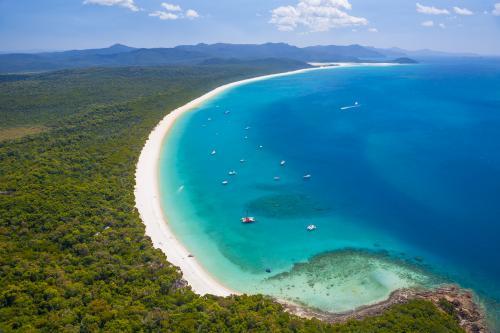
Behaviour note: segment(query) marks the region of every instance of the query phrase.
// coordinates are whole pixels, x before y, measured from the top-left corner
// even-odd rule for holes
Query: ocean
[[[236,87],[221,94],[179,119],[164,144],[160,161],[160,189],[163,209],[173,231],[209,273],[229,288],[246,293],[262,293],[326,311],[342,312],[385,299],[394,289],[417,286],[429,287],[451,282],[473,290],[488,310],[492,321],[498,321],[500,308],[500,62],[482,59],[383,67],[369,66],[327,69],[264,80]],[[255,216],[256,223],[244,224],[239,220],[244,216]],[[317,230],[307,231],[308,225],[315,225]]]

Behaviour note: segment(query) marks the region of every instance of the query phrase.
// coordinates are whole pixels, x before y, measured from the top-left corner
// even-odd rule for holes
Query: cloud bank
[[[466,16],[470,16],[474,14],[472,11],[466,8],[462,8],[454,6],[453,9],[456,14]]]
[[[426,21],[425,21],[420,24],[424,27],[433,27],[434,25],[434,21],[430,20]]]
[[[450,14],[448,10],[444,9],[440,9],[432,6],[426,6],[419,4],[421,3],[416,3],[417,12],[424,14],[431,15],[446,15]]]
[[[271,11],[272,16],[269,22],[275,25],[281,31],[293,31],[299,27],[303,27],[312,32],[316,32],[327,31],[333,28],[356,26],[367,25],[369,21],[365,18],[352,16],[347,13],[352,7],[348,0],[301,0],[294,6],[291,5],[278,7]]]
[[[496,3],[495,5],[494,3],[494,11],[493,9],[492,14],[496,16],[500,16],[500,3]]]
[[[120,6],[126,8],[127,8],[132,11],[139,11],[139,9],[135,3],[134,4],[134,0],[86,0],[82,3],[87,4],[89,4],[107,6]]]
[[[192,9],[188,9],[183,15],[181,6],[174,4],[164,2],[160,4],[165,10],[159,10],[149,13],[149,16],[153,17],[157,17],[162,20],[175,20],[184,18],[191,19],[195,19],[201,17],[196,10]]]

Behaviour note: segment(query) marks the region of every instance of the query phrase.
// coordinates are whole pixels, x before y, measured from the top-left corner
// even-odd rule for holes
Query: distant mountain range
[[[149,66],[172,65],[189,65],[213,63],[220,63],[226,61],[269,59],[285,59],[304,62],[359,62],[363,61],[378,62],[413,62],[412,58],[418,58],[442,56],[450,56],[450,54],[425,50],[412,52],[397,48],[383,49],[358,45],[340,46],[333,45],[323,46],[298,47],[284,43],[248,44],[232,44],[218,43],[214,44],[182,45],[171,48],[135,48],[119,44],[107,48],[24,54],[22,53],[0,54],[0,73],[36,72],[62,69],[94,67]]]

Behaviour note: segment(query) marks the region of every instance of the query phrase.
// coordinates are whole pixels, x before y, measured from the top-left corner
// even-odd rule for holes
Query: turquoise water
[[[181,118],[170,133],[162,152],[160,174],[163,207],[175,234],[210,273],[228,287],[247,293],[264,293],[327,311],[345,311],[386,298],[390,292],[400,287],[429,286],[451,281],[473,289],[487,306],[493,319],[498,318],[500,294],[500,72],[500,63],[482,61],[473,63],[427,64],[387,67],[336,68],[265,80],[231,89]],[[258,221],[245,226],[239,219],[248,213]],[[314,232],[305,231],[309,223],[318,226]],[[358,107],[341,110],[343,106],[354,106],[357,101]],[[233,169],[238,175],[227,175]],[[309,181],[302,177],[311,174]]]

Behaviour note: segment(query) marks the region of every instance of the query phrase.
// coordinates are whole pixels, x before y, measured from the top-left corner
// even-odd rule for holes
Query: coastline
[[[387,64],[340,63],[318,64],[313,67],[286,72],[255,77],[238,81],[220,86],[176,109],[166,115],[157,125],[150,134],[142,150],[137,164],[135,177],[136,183],[134,192],[137,209],[146,228],[146,235],[150,237],[154,247],[163,251],[169,262],[180,268],[184,279],[191,287],[194,292],[200,295],[212,294],[218,296],[227,296],[239,293],[226,287],[211,276],[176,237],[170,228],[162,208],[159,189],[159,162],[161,149],[170,129],[181,116],[219,94],[237,86],[268,79],[319,70],[345,67],[368,66],[393,66],[398,64],[387,63]]]

